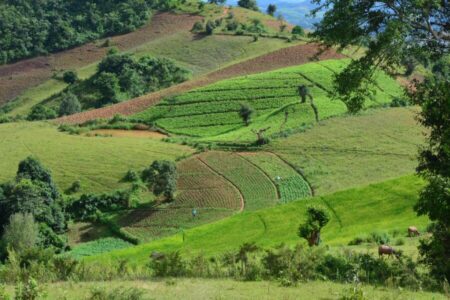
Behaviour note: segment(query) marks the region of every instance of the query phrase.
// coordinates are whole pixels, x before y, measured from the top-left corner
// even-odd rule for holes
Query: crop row
[[[262,152],[257,152],[259,153],[241,154],[245,158],[263,170],[270,177],[277,187],[280,194],[280,202],[287,202],[311,196],[311,194],[309,186],[305,179],[292,168],[278,157],[270,153]]]
[[[238,155],[233,153],[219,152],[206,152],[201,155],[201,159],[205,161],[209,166],[225,177],[238,187],[244,198],[246,210],[254,210],[271,206],[276,204],[278,200],[275,187],[270,179],[261,171],[253,165]]]

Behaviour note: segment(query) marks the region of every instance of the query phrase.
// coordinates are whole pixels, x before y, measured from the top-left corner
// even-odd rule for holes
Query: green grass
[[[311,191],[309,186],[305,179],[292,168],[277,156],[266,152],[259,152],[255,153],[243,153],[242,156],[255,165],[268,175],[277,187],[281,204],[307,197],[311,196]]]
[[[424,129],[418,125],[415,119],[416,108],[392,108],[372,110],[359,115],[334,118],[322,122],[318,125],[302,133],[294,134],[288,137],[274,140],[266,147],[303,171],[306,178],[311,184],[317,194],[321,195],[358,186],[362,186],[372,183],[413,173],[417,165],[417,159],[418,147],[425,142]]]
[[[197,89],[175,97],[174,103],[166,101],[135,115],[134,119],[153,121],[159,126],[175,134],[195,136],[205,141],[253,142],[256,138],[252,130],[270,127],[266,134],[272,134],[285,130],[296,127],[300,124],[314,124],[314,117],[310,104],[300,104],[297,88],[301,83],[308,86],[319,110],[320,118],[324,119],[346,113],[346,107],[342,102],[330,100],[328,92],[332,91],[332,79],[335,72],[343,69],[348,61],[330,61],[312,63],[259,74],[235,78],[218,82],[209,86]],[[376,76],[378,85],[384,88],[373,87],[377,92],[375,96],[368,101],[368,106],[376,106],[389,103],[393,97],[401,96],[402,90],[398,84],[382,72],[378,72]],[[251,125],[246,127],[237,113],[242,103],[247,103],[256,111]],[[289,115],[286,119],[286,110]]]
[[[170,144],[154,139],[134,138],[90,137],[70,135],[58,131],[56,127],[47,123],[27,123],[12,123],[0,125],[0,182],[13,179],[17,170],[18,163],[29,155],[33,155],[40,159],[44,165],[51,169],[57,184],[61,190],[66,190],[76,179],[81,181],[81,192],[108,192],[126,185],[120,181],[129,169],[139,169],[150,165],[154,160],[163,159],[173,160],[178,157],[191,154],[193,150],[188,147],[174,144]]]
[[[133,246],[134,245],[121,239],[109,237],[107,238],[103,238],[95,240],[90,242],[84,243],[75,247],[70,251],[70,255],[76,258],[80,258],[85,256],[89,256],[103,253],[108,252],[114,250],[121,249]]]
[[[345,245],[355,237],[375,231],[385,231],[398,230],[403,233],[408,226],[414,225],[423,228],[428,222],[427,217],[417,217],[412,207],[417,201],[419,191],[424,185],[423,181],[414,176],[410,176],[394,180],[355,189],[339,192],[328,196],[311,198],[268,209],[252,212],[243,213],[221,221],[185,231],[184,236],[178,235],[156,241],[151,243],[113,252],[99,256],[87,257],[87,261],[106,262],[111,260],[126,259],[133,263],[143,264],[148,260],[148,256],[153,250],[166,251],[180,250],[184,254],[202,253],[206,255],[214,255],[237,249],[243,242],[254,242],[263,247],[269,247],[284,243],[290,245],[298,243],[300,239],[297,235],[298,226],[304,219],[307,206],[314,203],[319,203],[328,207],[332,214],[331,221],[323,230],[322,238],[325,244],[334,247]]]
[[[69,300],[88,299],[93,289],[100,289],[110,292],[117,288],[138,288],[144,292],[143,299],[224,299],[260,299],[264,300],[275,299],[337,299],[350,289],[353,285],[319,281],[301,282],[295,287],[281,287],[279,283],[262,281],[254,282],[245,282],[226,279],[176,279],[169,281],[118,281],[96,282],[64,282],[46,285],[44,289],[50,299],[65,299]],[[413,299],[417,300],[426,299],[445,300],[446,296],[442,294],[419,291],[415,292],[407,290],[361,285],[367,299],[387,299],[406,300]],[[12,296],[14,288],[8,287],[8,291]]]
[[[233,183],[243,195],[245,204],[245,210],[249,211],[272,206],[278,202],[278,199],[275,186],[269,177],[266,175],[259,169],[238,155],[232,153],[222,152],[207,152],[201,155],[201,159],[209,165],[210,167]]]

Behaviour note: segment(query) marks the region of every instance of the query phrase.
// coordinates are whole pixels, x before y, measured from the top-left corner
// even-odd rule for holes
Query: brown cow
[[[396,250],[392,247],[387,245],[380,245],[378,249],[379,258],[380,257],[382,257],[384,255],[388,255],[388,257],[391,257],[393,255],[397,258],[399,258],[401,254],[402,253]]]
[[[416,236],[420,236],[420,232],[418,230],[415,226],[411,226],[409,227],[408,228],[408,236],[411,237]]]

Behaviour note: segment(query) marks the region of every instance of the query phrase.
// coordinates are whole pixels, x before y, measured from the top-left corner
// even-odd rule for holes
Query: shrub
[[[372,232],[370,235],[370,241],[375,243],[379,245],[382,244],[388,244],[391,240],[391,238],[389,234],[385,232]]]
[[[86,300],[139,300],[143,299],[144,291],[140,289],[132,287],[128,288],[123,287],[119,287],[112,290],[108,289],[107,290],[98,287],[91,289],[90,294]]]
[[[199,21],[195,22],[192,29],[191,30],[192,32],[197,33],[203,32],[205,29],[203,22]]]
[[[66,190],[66,194],[73,194],[79,192],[81,188],[81,182],[78,180],[77,180],[73,182],[70,187]]]
[[[409,100],[405,98],[403,98],[395,97],[390,104],[391,107],[405,107],[410,105]]]
[[[297,25],[295,26],[294,26],[292,30],[292,34],[298,35],[299,36],[304,36],[305,32],[304,34],[304,30],[301,26]]]
[[[136,171],[132,170],[128,170],[123,179],[124,181],[129,182],[135,182],[139,180],[140,178],[139,174]]]
[[[28,113],[27,120],[30,121],[44,120],[53,119],[57,117],[57,116],[56,112],[52,109],[45,106],[46,105],[39,104],[35,106],[34,106],[29,114]]]
[[[16,287],[15,292],[15,299],[18,300],[36,300],[40,298],[42,296],[43,292],[42,288],[40,288],[36,280],[34,280],[31,276],[25,283],[19,282]]]
[[[208,35],[212,35],[214,31],[215,27],[215,23],[213,21],[209,20],[210,21],[207,21],[205,28],[205,33]]]
[[[33,215],[27,213],[25,214],[19,213],[10,216],[9,223],[5,228],[3,236],[3,239],[6,245],[10,247],[19,254],[23,253],[37,246],[39,242],[39,226],[35,221]]]
[[[237,4],[238,4],[238,6],[252,10],[259,11],[256,0],[239,0]]]
[[[172,252],[167,254],[163,254],[153,253],[151,259],[149,266],[154,272],[154,276],[159,277],[179,277],[185,275],[187,271],[185,262],[180,256],[179,252]]]
[[[63,81],[68,84],[72,84],[76,82],[78,80],[78,76],[76,72],[77,71],[70,70],[65,72],[64,71],[63,77]]]
[[[73,94],[69,92],[63,95],[63,99],[60,105],[59,110],[59,116],[71,115],[77,113],[81,111],[81,105],[77,97]]]

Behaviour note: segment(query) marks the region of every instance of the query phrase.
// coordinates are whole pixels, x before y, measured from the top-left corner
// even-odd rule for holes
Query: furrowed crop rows
[[[280,201],[284,203],[311,196],[311,192],[308,184],[305,179],[287,164],[275,155],[268,153],[260,152],[262,153],[244,153],[240,155],[260,168],[270,177],[277,187],[280,194]]]
[[[194,156],[181,162],[178,167],[179,172],[178,187],[177,195],[175,201],[166,208],[162,209],[136,209],[118,221],[119,225],[126,231],[141,240],[146,241],[176,233],[182,228],[188,228],[216,220],[230,215],[241,209],[241,197],[239,191],[229,182],[223,177],[217,174],[201,161]],[[199,213],[198,218],[192,218],[192,209],[195,208]]]
[[[319,63],[313,63],[260,74],[252,75],[221,81],[206,87],[197,89],[164,101],[146,111],[139,114],[135,118],[154,122],[159,126],[172,133],[206,138],[226,134],[232,130],[246,129],[244,124],[238,113],[242,103],[247,103],[256,111],[252,118],[252,123],[260,119],[261,127],[280,127],[284,122],[284,112],[274,120],[263,119],[272,113],[276,115],[280,109],[288,105],[298,103],[292,108],[304,110],[309,114],[313,113],[309,105],[300,105],[297,87],[302,84],[307,85],[312,96],[319,109],[320,118],[326,118],[344,113],[346,109],[345,105],[338,100],[332,101],[329,96],[329,91],[333,91],[333,80],[335,73],[340,71],[349,63],[346,61],[323,61]],[[378,72],[376,76],[379,82],[373,89],[377,93],[368,101],[368,105],[377,105],[391,101],[393,96],[401,96],[401,90],[395,82],[382,72]],[[307,116],[306,119],[297,119],[295,124],[314,123],[314,119]],[[304,114],[291,111],[291,116]],[[287,126],[294,123],[290,122]]]
[[[268,177],[259,169],[241,157],[233,153],[217,152],[207,152],[200,155],[201,159],[203,160],[212,168],[232,182],[240,190],[244,197],[245,205],[245,210],[254,210],[275,205],[277,202],[277,193],[274,185]]]

